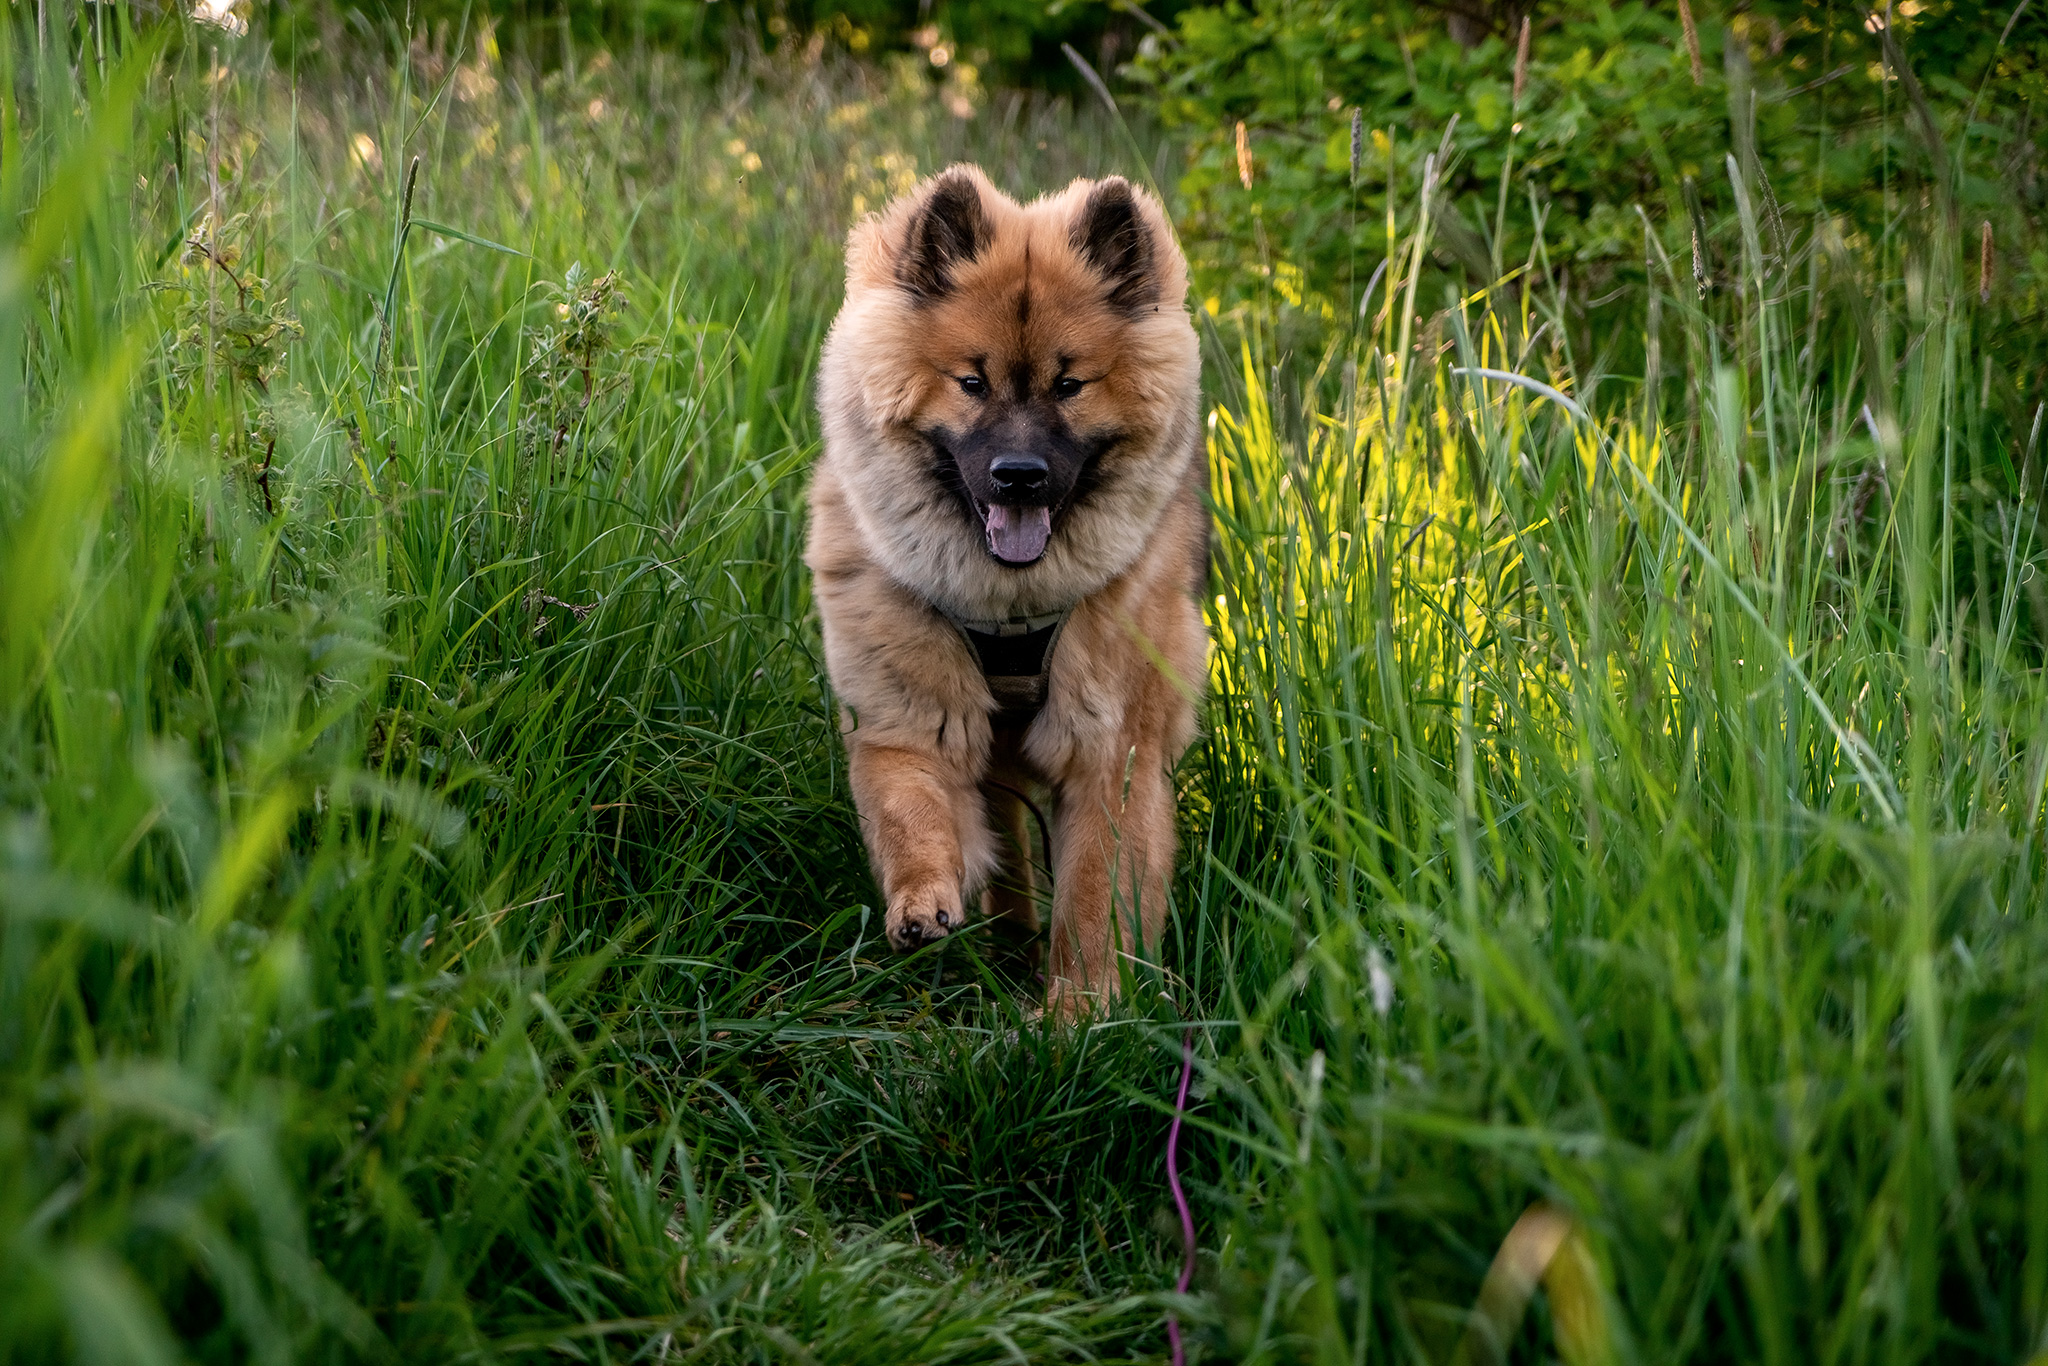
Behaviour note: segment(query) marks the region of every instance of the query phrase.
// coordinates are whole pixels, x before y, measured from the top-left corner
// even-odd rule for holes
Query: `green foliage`
[[[577,45],[601,44],[623,49],[649,42],[712,68],[765,51],[791,56],[913,57],[935,83],[959,76],[959,66],[991,84],[1075,93],[1085,88],[1062,48],[1069,44],[1104,71],[1134,55],[1141,36],[1171,21],[1185,0],[1164,0],[1149,7],[1108,0],[774,0],[770,3],[708,3],[704,0],[516,0],[480,5],[464,0],[263,0],[261,26],[286,61],[304,61],[356,52],[366,39],[399,48],[417,32],[489,29],[511,50],[529,58],[556,63]]]
[[[244,386],[267,397],[269,381],[282,366],[288,344],[304,332],[284,301],[270,300],[271,282],[259,276],[237,274],[241,251],[232,239],[247,223],[244,214],[220,226],[206,225],[187,240],[180,264],[198,268],[197,276],[162,285],[182,295],[174,317],[170,377],[177,386],[226,384]],[[231,301],[213,272],[218,272],[232,291]]]
[[[223,455],[252,478],[268,512],[274,512],[270,480],[277,436],[276,405],[269,383],[283,370],[289,345],[305,331],[285,300],[272,298],[271,282],[238,267],[243,253],[235,238],[248,227],[246,214],[222,224],[206,223],[187,239],[179,263],[187,268],[179,279],[154,282],[161,293],[177,296],[162,368],[170,388],[183,394],[206,394],[218,410],[207,413],[210,421],[226,420],[213,435]]]
[[[1733,226],[1736,204],[1724,165],[1733,155],[1754,180],[1769,222],[1835,214],[1844,237],[1881,276],[1899,213],[1947,178],[1945,146],[1974,150],[1948,187],[1962,221],[1991,223],[2002,301],[2015,328],[2040,327],[2044,265],[2041,100],[2048,95],[2048,15],[2023,6],[2008,29],[2009,9],[1962,0],[1899,7],[1896,61],[1860,7],[1791,0],[1734,6],[1694,2],[1696,60],[1677,6],[1665,4],[1532,4],[1526,65],[1518,62],[1519,7],[1480,7],[1491,23],[1448,22],[1436,6],[1335,1],[1229,4],[1186,10],[1170,43],[1153,42],[1126,74],[1145,85],[1162,120],[1191,139],[1190,160],[1180,182],[1203,289],[1229,302],[1274,289],[1298,305],[1305,287],[1333,312],[1356,306],[1371,272],[1418,223],[1427,197],[1436,261],[1467,290],[1487,284],[1544,246],[1543,266],[1570,278],[1580,302],[1567,322],[1585,353],[1618,344],[1613,363],[1639,367],[1647,231],[1673,256],[1692,251],[1687,197],[1697,196],[1711,243]],[[1242,184],[1234,128],[1242,120],[1249,138],[1251,186]],[[1725,284],[1739,267],[1710,254],[1704,277]]]
[[[530,458],[556,459],[573,426],[590,418],[592,406],[629,385],[632,375],[628,362],[652,349],[652,340],[643,340],[620,355],[613,336],[626,292],[616,270],[591,278],[578,261],[571,264],[561,285],[546,284],[541,293],[560,325],[544,328],[528,342],[525,449]]]

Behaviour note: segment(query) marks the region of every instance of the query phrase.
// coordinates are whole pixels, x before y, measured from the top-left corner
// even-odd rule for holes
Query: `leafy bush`
[[[1397,234],[1416,226],[1426,184],[1438,262],[1462,288],[1489,283],[1516,265],[1557,273],[1583,299],[1603,300],[1646,277],[1647,230],[1667,253],[1689,258],[1695,238],[1707,250],[1698,272],[1709,287],[1730,284],[1736,266],[1712,254],[1713,231],[1734,221],[1731,156],[1757,179],[1770,249],[1783,256],[1783,218],[1834,215],[1853,250],[1880,252],[1891,222],[1947,177],[1974,250],[1988,222],[1996,292],[2014,326],[2038,324],[2048,263],[2040,219],[2048,198],[2039,131],[2048,112],[2048,13],[1996,11],[1973,0],[1936,0],[1899,6],[1892,45],[1858,7],[1786,0],[1746,4],[1563,4],[1439,7],[1406,0],[1228,0],[1185,10],[1170,41],[1151,40],[1125,74],[1145,87],[1154,110],[1192,144],[1179,187],[1200,280],[1222,302],[1273,287],[1295,303],[1306,286],[1331,310],[1358,296]],[[1964,175],[1937,142],[1975,151]],[[1519,56],[1521,9],[1530,11],[1526,60]]]

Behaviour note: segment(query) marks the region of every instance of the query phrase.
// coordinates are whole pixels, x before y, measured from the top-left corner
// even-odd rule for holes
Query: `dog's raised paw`
[[[923,888],[906,892],[893,900],[885,915],[885,928],[892,945],[898,952],[908,952],[944,937],[962,925],[964,919],[957,894],[938,888]]]

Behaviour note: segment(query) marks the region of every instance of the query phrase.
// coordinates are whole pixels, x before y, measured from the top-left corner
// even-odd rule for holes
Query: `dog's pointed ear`
[[[978,257],[991,241],[992,230],[975,175],[957,167],[938,176],[912,216],[906,246],[898,268],[898,282],[921,301],[929,302],[944,296],[952,287],[954,270]]]
[[[1102,275],[1109,287],[1107,302],[1119,310],[1137,311],[1154,303],[1158,295],[1154,232],[1128,180],[1114,175],[1099,182],[1089,194],[1070,232],[1074,249]]]

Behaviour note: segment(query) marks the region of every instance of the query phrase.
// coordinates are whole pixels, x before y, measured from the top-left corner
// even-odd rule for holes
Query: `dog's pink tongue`
[[[1050,534],[1050,509],[1045,507],[1013,507],[997,504],[989,507],[986,516],[986,529],[990,550],[1001,560],[1015,564],[1027,564],[1038,559],[1044,552]]]

